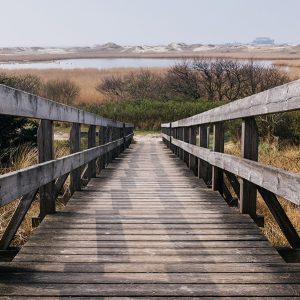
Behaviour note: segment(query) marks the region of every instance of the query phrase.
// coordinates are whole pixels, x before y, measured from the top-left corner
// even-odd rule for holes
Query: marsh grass
[[[112,76],[123,76],[127,75],[131,73],[136,73],[140,71],[140,68],[124,68],[102,69],[102,70],[90,68],[84,69],[45,69],[41,70],[37,69],[25,69],[15,70],[3,69],[0,71],[10,75],[19,75],[30,74],[38,76],[45,82],[51,80],[69,80],[75,83],[80,89],[80,93],[76,100],[75,105],[87,105],[103,103],[106,99],[106,95],[102,94],[96,90],[96,86],[100,84],[104,78]],[[151,68],[151,71],[155,73],[161,73],[166,72],[166,69],[162,68]]]

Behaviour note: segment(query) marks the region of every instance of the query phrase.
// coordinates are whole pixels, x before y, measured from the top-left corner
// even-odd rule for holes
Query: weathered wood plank
[[[282,296],[287,297],[289,296],[298,297],[300,293],[300,286],[297,284],[287,284],[283,286],[282,284],[241,284],[235,283],[234,287],[230,284],[216,284],[212,281],[211,284],[164,284],[160,283],[150,284],[39,284],[17,285],[13,288],[4,284],[0,284],[0,289],[3,295],[10,296],[61,296],[86,296],[93,297],[108,296],[133,297],[137,296],[144,297],[162,296],[179,297],[201,297],[199,296],[221,297],[228,296],[226,297],[240,296],[248,297],[259,296],[271,296],[275,297]]]
[[[300,80],[297,80],[271,89],[239,100],[235,101],[188,118],[173,122],[172,123],[173,128],[185,126],[192,126],[213,123],[241,118],[251,117],[268,114],[285,112],[300,109]],[[170,123],[166,123],[161,125],[164,127],[168,127]]]
[[[47,120],[58,121],[91,125],[106,126],[112,126],[122,128],[123,124],[122,122],[114,121],[79,109],[56,102],[34,95],[9,87],[0,84],[0,114],[23,117],[33,118]],[[126,123],[126,127],[131,127],[134,125]]]

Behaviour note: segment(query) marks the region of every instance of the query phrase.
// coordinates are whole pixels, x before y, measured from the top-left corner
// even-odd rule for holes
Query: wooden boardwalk
[[[133,145],[118,158],[83,190],[75,193],[64,210],[54,215],[48,215],[16,257],[12,263],[2,263],[0,269],[0,291],[1,299],[26,297],[30,299],[36,297],[61,298],[74,296],[88,299],[94,297],[103,299],[115,297],[123,298],[196,297],[216,297],[297,298],[300,294],[300,266],[295,264],[286,264],[262,234],[249,216],[239,214],[237,210],[229,207],[218,193],[210,190],[193,175],[191,171],[160,142],[141,142]]]

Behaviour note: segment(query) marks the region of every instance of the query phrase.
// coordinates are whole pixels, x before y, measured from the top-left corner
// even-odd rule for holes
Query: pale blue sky
[[[300,43],[300,0],[0,0],[0,46],[81,46],[114,42],[124,45],[149,44],[167,44],[171,42],[200,43],[250,42],[257,36],[269,36],[273,38],[279,43],[285,42]]]

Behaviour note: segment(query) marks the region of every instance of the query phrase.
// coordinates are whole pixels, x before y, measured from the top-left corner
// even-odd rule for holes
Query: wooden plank
[[[204,160],[209,162],[211,164],[236,175],[268,190],[298,205],[300,204],[300,175],[282,170],[278,168],[249,160],[226,154],[214,152],[207,149],[185,143],[176,139],[173,139],[173,144]]]
[[[54,132],[53,121],[45,120],[41,120],[38,131],[38,139],[37,139],[39,155],[39,163],[43,163],[48,161],[52,161],[54,158]],[[39,190],[40,200],[40,208],[39,219],[42,220],[47,214],[51,214],[55,213],[56,207],[55,203],[56,199],[54,189],[55,191],[55,182],[51,181],[45,185],[41,186]]]
[[[106,126],[112,126],[122,128],[123,124],[122,122],[114,121],[82,110],[56,102],[34,95],[9,87],[0,84],[0,114],[13,116],[33,118],[47,120],[58,121],[91,125]],[[132,127],[134,125],[126,123],[126,127]]]
[[[210,284],[169,284],[165,283],[145,284],[39,284],[17,285],[12,288],[8,285],[0,284],[0,289],[5,296],[30,296],[34,295],[35,297],[44,296],[54,296],[65,297],[69,296],[102,297],[106,296],[133,297],[139,296],[144,297],[162,296],[177,297],[225,297],[243,297],[260,297],[267,296],[276,297],[280,296],[285,297],[291,296],[298,297],[300,293],[300,288],[298,284],[287,284],[283,286],[282,284],[242,284],[236,283],[233,289],[232,284],[216,284],[213,282]]]
[[[298,274],[294,274],[280,273],[276,276],[269,273],[259,273],[225,274],[219,273],[215,274],[211,273],[209,277],[207,273],[173,273],[172,276],[167,276],[163,273],[128,273],[124,276],[126,274],[110,273],[105,273],[95,274],[86,272],[77,274],[63,273],[58,274],[53,272],[37,274],[35,273],[23,272],[16,273],[8,272],[3,280],[3,282],[12,284],[17,281],[21,284],[36,283],[46,284],[49,283],[58,284],[56,283],[66,284],[71,283],[75,284],[114,283],[129,283],[127,284],[142,283],[146,284],[153,283],[184,283],[189,284],[198,283],[205,284],[203,283],[211,284],[212,280],[216,284],[231,284],[235,281],[241,284],[261,284],[265,283],[270,284],[278,283],[282,284],[295,283],[299,283],[299,278]],[[0,273],[0,277],[5,275]]]
[[[26,262],[12,262],[9,264],[0,262],[0,273],[21,271],[30,273],[35,272],[43,273],[41,272],[67,273],[71,275],[74,273],[84,273],[88,270],[89,273],[93,273],[102,274],[106,272],[109,273],[140,273],[141,275],[145,273],[163,273],[167,275],[170,273],[204,273],[208,276],[212,273],[223,273],[228,274],[233,273],[237,273],[241,274],[246,273],[262,273],[266,274],[273,273],[277,275],[284,273],[295,274],[300,274],[300,264],[274,263],[244,264],[245,263],[221,263],[217,264],[205,263],[170,263],[166,264],[148,263],[92,263],[94,264],[86,263],[36,263],[34,264]]]
[[[231,102],[222,106],[218,107],[188,118],[173,122],[172,123],[173,128],[185,126],[192,126],[212,123],[231,120],[268,114],[279,113],[300,109],[300,80],[297,80],[268,90],[242,99]],[[166,123],[161,125],[166,128],[170,123]]]

